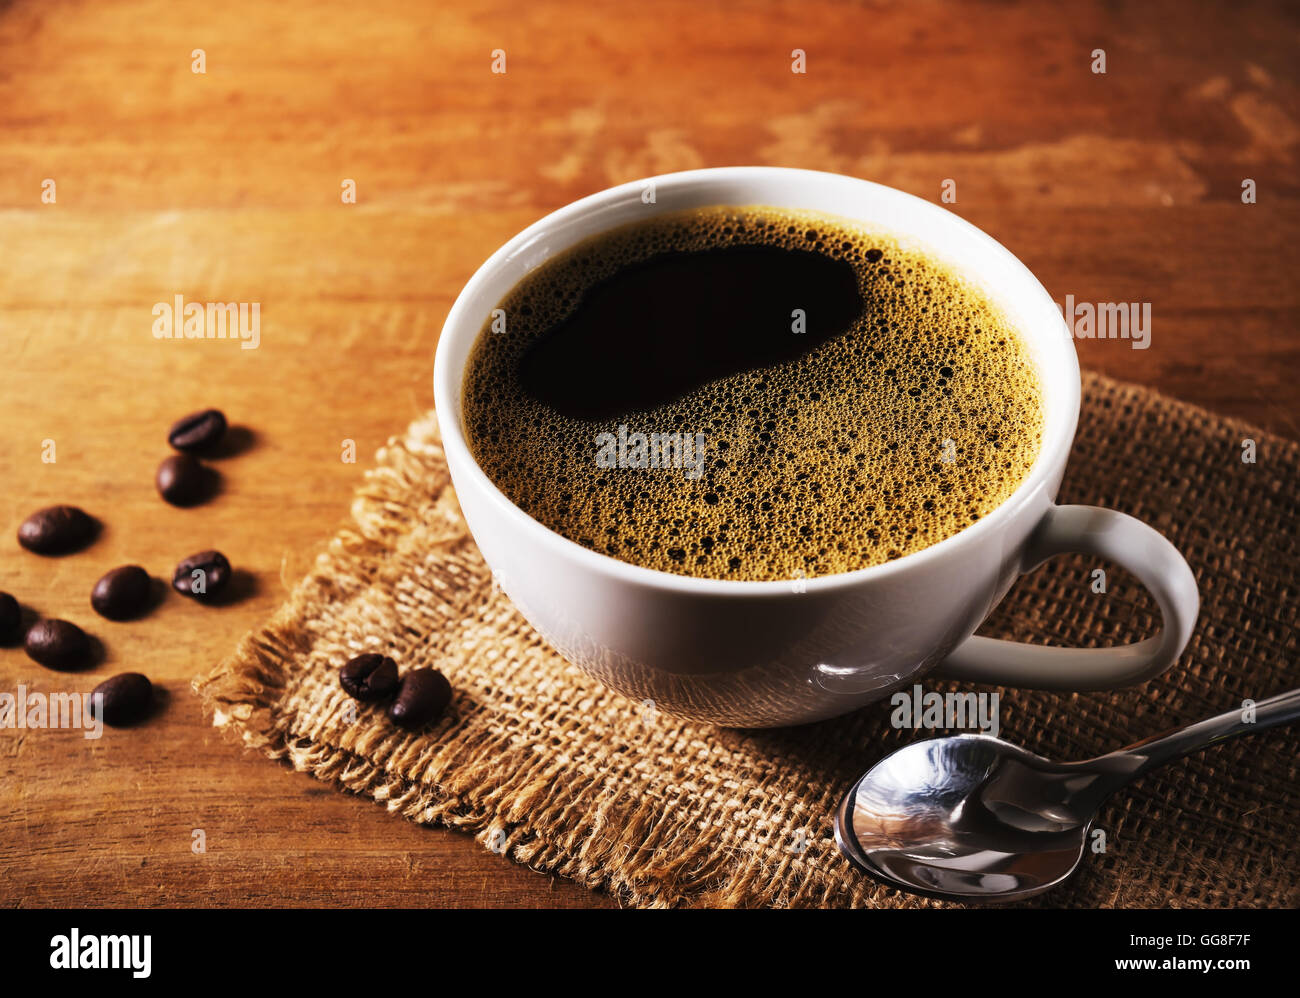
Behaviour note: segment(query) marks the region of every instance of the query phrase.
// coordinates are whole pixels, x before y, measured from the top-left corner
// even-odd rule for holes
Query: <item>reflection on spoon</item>
[[[1097,810],[1112,793],[1151,769],[1234,736],[1255,732],[1300,719],[1300,689],[1259,702],[1249,719],[1242,711],[1231,711],[1092,760],[1073,763],[1056,763],[993,737],[965,735],[918,741],[891,754],[866,773],[847,793],[836,815],[835,832],[839,847],[855,866],[882,882],[911,893],[963,901],[1013,901],[1040,893],[1066,880],[1080,863]]]

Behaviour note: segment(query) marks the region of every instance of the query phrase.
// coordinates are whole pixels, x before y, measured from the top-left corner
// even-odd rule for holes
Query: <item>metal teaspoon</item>
[[[1159,735],[1094,759],[1060,764],[988,735],[963,735],[919,741],[889,754],[858,780],[845,796],[834,821],[839,848],[856,867],[881,882],[907,892],[944,899],[971,902],[1012,902],[1046,891],[1067,879],[1081,861],[1096,812],[1111,794],[1152,769],[1235,736],[1260,731],[1300,719],[1300,690],[1292,690],[1257,703],[1253,721],[1243,720],[1244,710],[1235,710]]]

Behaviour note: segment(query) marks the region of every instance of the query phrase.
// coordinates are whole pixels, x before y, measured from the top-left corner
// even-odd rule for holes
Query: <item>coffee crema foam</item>
[[[1006,317],[973,285],[923,251],[908,247],[888,233],[827,215],[768,207],[720,206],[658,216],[591,238],[531,271],[501,302],[506,332],[488,318],[469,357],[463,396],[464,424],[473,456],[494,484],[523,511],[567,539],[633,564],[681,575],[736,580],[790,580],[850,571],[900,558],[952,536],[1005,502],[1030,471],[1042,443],[1041,391],[1027,348]],[[788,361],[728,374],[651,408],[588,419],[563,414],[525,390],[519,370],[531,352],[609,278],[661,255],[754,245],[815,252],[852,265],[864,308],[846,330]],[[620,436],[635,443],[635,434],[675,434],[705,443],[696,477],[680,466],[598,462],[599,444]],[[663,364],[649,341],[641,345],[647,359]]]

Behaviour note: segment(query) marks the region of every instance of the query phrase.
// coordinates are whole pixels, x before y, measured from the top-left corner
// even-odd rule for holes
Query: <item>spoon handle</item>
[[[1118,785],[1183,756],[1241,735],[1255,733],[1300,719],[1300,688],[1273,696],[1258,702],[1251,708],[1243,707],[1155,736],[1094,760],[1098,766],[1120,778]]]

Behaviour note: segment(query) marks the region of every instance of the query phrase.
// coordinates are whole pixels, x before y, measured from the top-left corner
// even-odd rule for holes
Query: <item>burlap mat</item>
[[[460,827],[519,862],[615,893],[634,905],[837,906],[917,907],[942,905],[877,886],[852,870],[834,846],[831,815],[852,780],[884,754],[925,733],[893,730],[886,702],[825,723],[788,730],[735,731],[654,715],[585,677],[549,650],[499,593],[460,517],[431,413],[381,450],[354,503],[353,516],[271,622],[243,639],[233,657],[195,684],[218,724],[272,757],[375,800],[413,821]],[[1087,375],[1081,423],[1060,500],[1108,506],[1137,515],[1183,550],[1199,579],[1203,611],[1191,645],[1173,670],[1140,688],[1085,696],[1003,690],[1001,735],[1049,758],[1082,759],[1300,684],[1295,629],[1299,445],[1134,387]],[[1108,851],[1087,857],[1072,882],[1027,904],[1049,906],[1296,906],[1300,899],[1296,838],[1300,823],[1300,730],[1290,727],[1230,742],[1149,775],[1102,809]],[[1090,561],[1062,557],[1022,580],[981,632],[1035,642],[1093,645],[1129,641],[1154,630],[1154,605],[1132,578],[1109,565],[1107,594],[1092,592]],[[362,708],[354,722],[336,669],[361,650],[390,652],[403,667],[436,666],[457,691],[449,715],[420,736],[401,733],[376,709]],[[1256,443],[1256,463],[1242,462],[1244,438]]]

